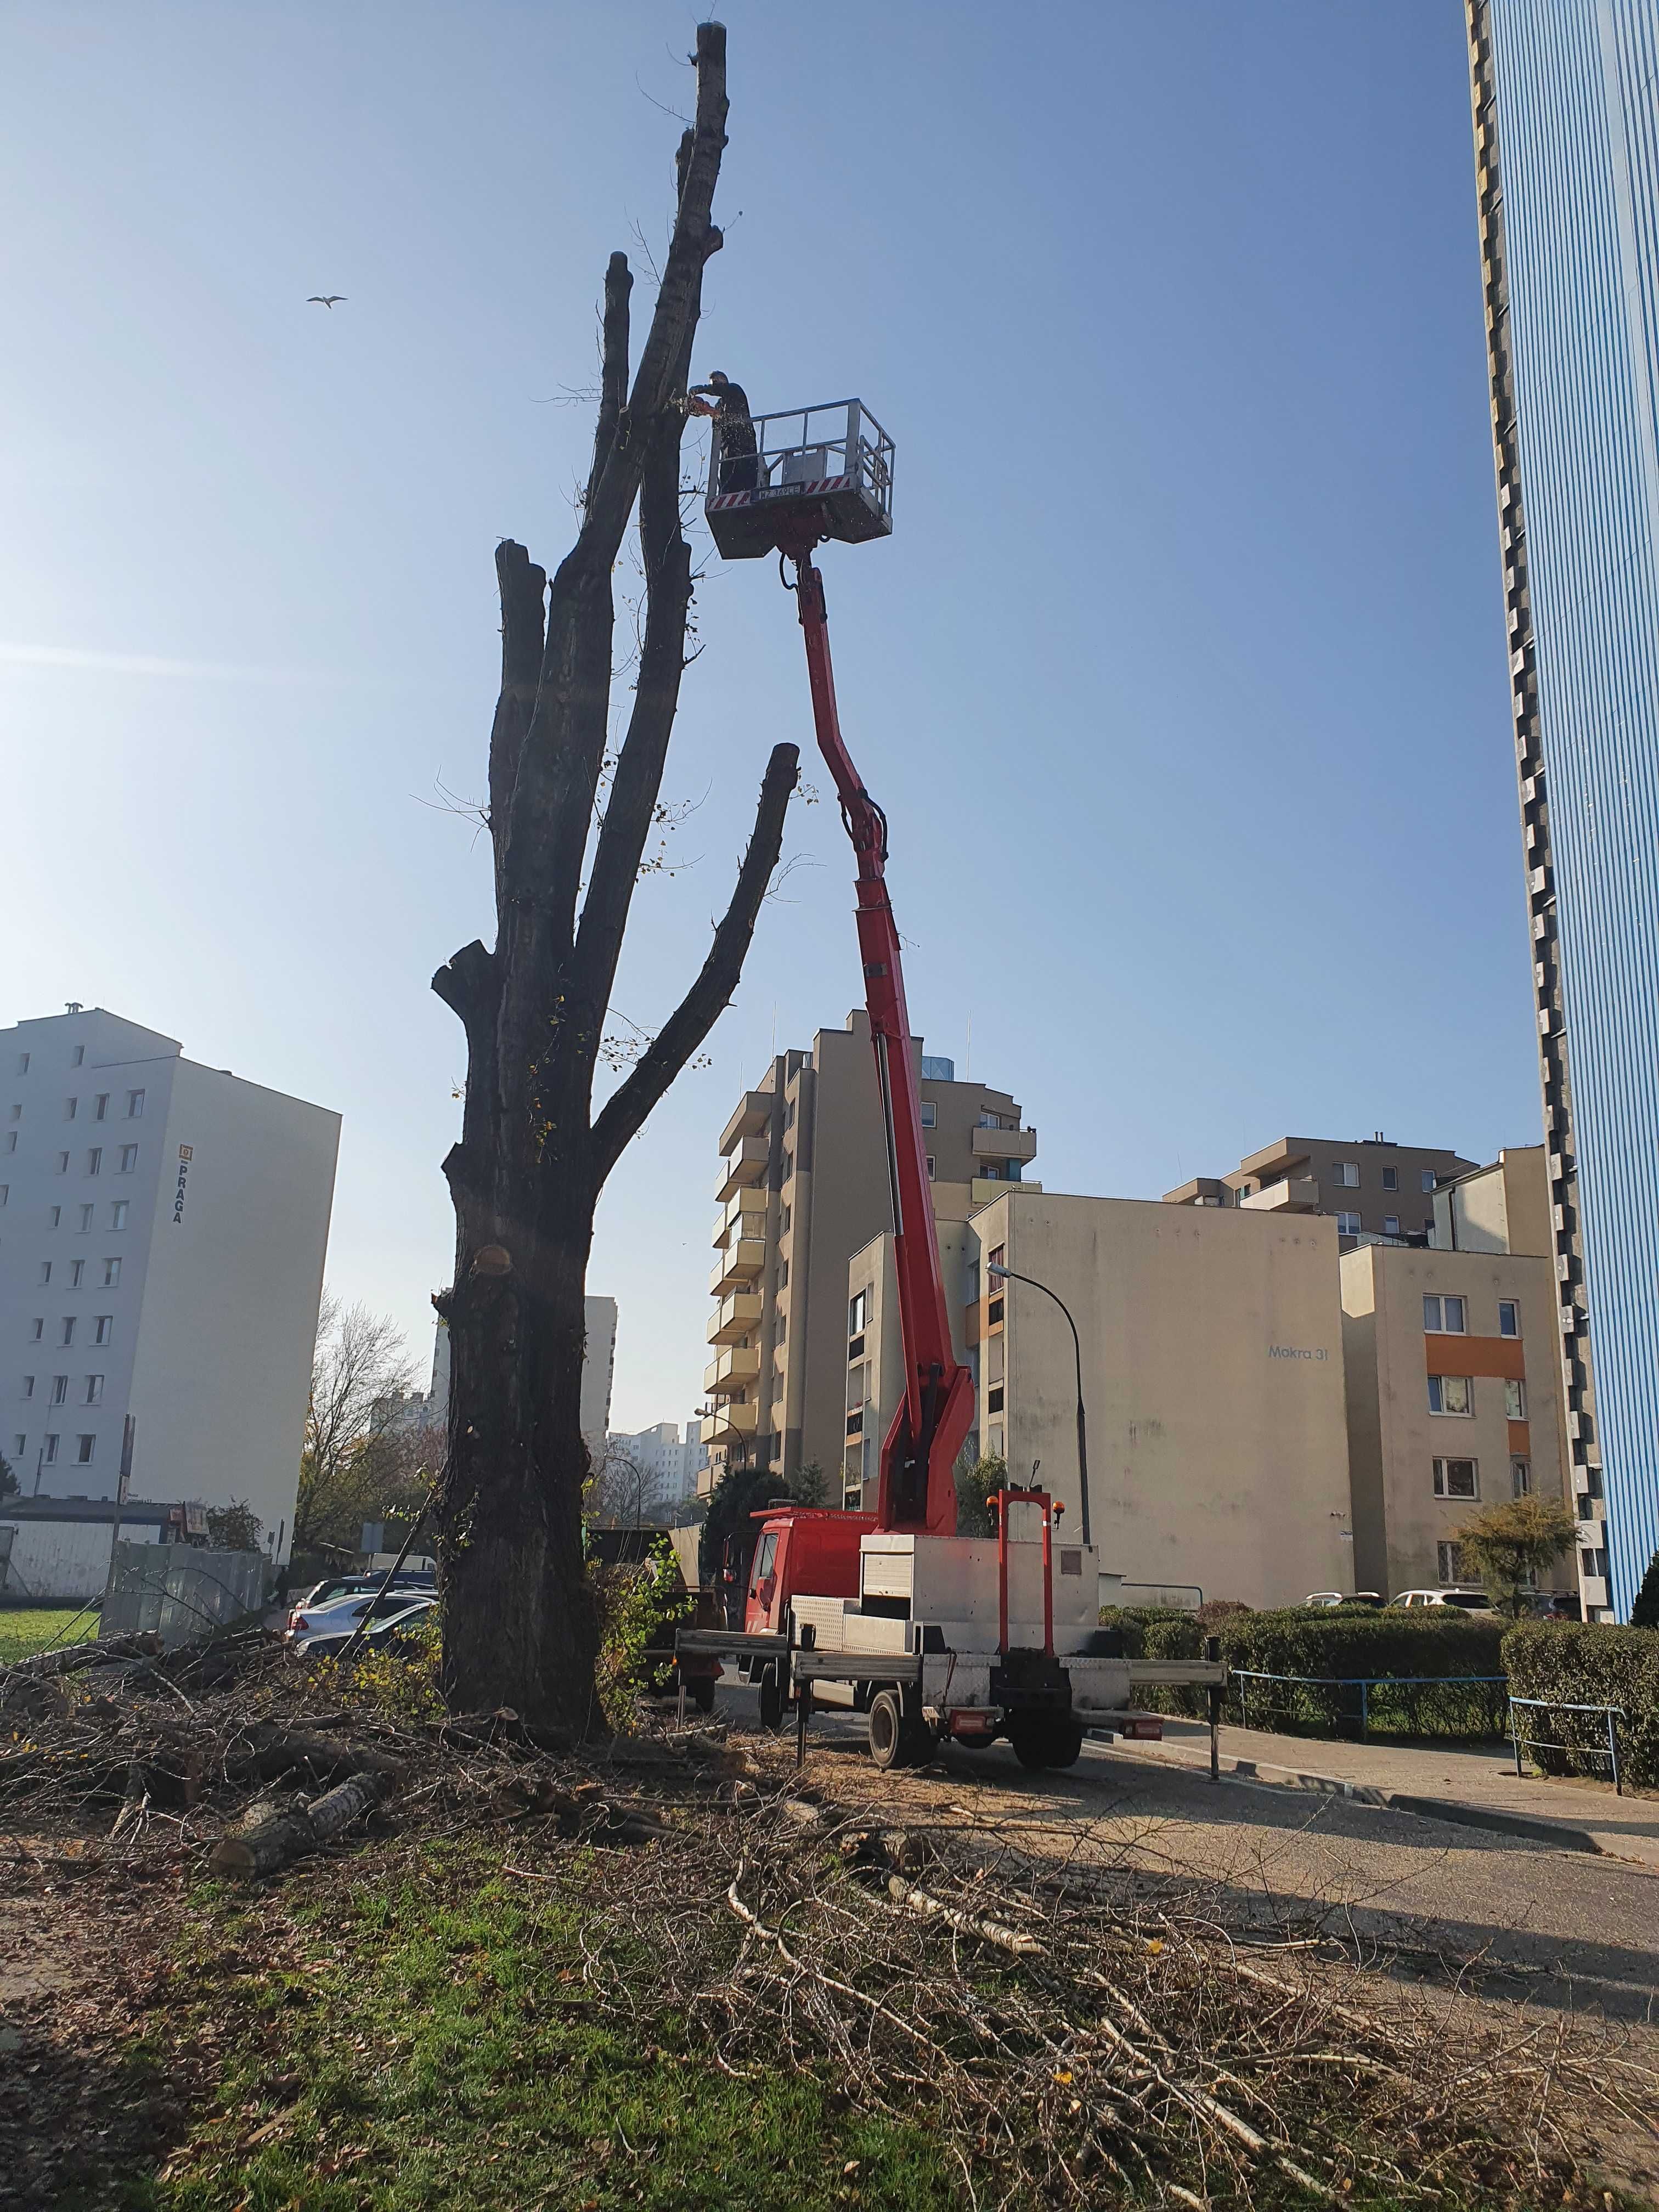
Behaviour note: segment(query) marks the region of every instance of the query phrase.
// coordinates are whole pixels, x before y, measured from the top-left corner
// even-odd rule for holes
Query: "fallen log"
[[[78,1644],[35,1654],[16,1662],[0,1674],[0,1680],[20,1677],[39,1680],[91,1668],[118,1659],[159,1656],[163,1648],[160,1637],[149,1632],[140,1632],[100,1642]]]
[[[262,1729],[252,1733],[246,1747],[227,1758],[227,1771],[234,1780],[252,1777],[262,1782],[270,1782],[302,1769],[311,1781],[320,1784],[358,1773],[375,1774],[390,1784],[401,1778],[404,1770],[402,1761],[385,1753],[308,1731],[284,1730],[269,1735]]]
[[[353,1776],[309,1803],[297,1794],[284,1808],[270,1806],[260,1809],[264,1816],[222,1839],[209,1856],[212,1871],[253,1879],[273,1872],[293,1859],[315,1850],[368,1813],[379,1803],[386,1788],[381,1777],[366,1773]]]

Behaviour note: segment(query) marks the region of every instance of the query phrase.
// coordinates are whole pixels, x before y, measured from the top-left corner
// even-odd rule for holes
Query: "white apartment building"
[[[607,1439],[610,1456],[621,1459],[639,1472],[641,1508],[647,1518],[684,1502],[696,1494],[699,1474],[708,1465],[708,1449],[690,1433],[696,1424],[689,1422],[684,1442],[678,1423],[662,1422],[635,1433],[611,1433]]]
[[[261,1517],[274,1557],[284,1557],[291,1528],[341,1127],[339,1115],[184,1059],[179,1042],[103,1010],[72,1005],[65,1013],[0,1030],[0,1447],[27,1498],[114,1498],[126,1415],[135,1419],[132,1496],[219,1504],[243,1500]]]

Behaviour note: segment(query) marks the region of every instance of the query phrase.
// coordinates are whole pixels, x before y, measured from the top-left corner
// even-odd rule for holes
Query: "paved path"
[[[1592,1850],[1659,1871],[1659,1796],[1615,1795],[1610,1785],[1516,1776],[1512,1754],[1494,1747],[1413,1748],[1308,1739],[1224,1726],[1220,1732],[1223,1763],[1241,1778],[1321,1790],[1333,1787],[1361,1801],[1533,1836],[1566,1850]],[[1208,1729],[1200,1724],[1166,1718],[1164,1744],[1133,1747],[1138,1754],[1170,1763],[1208,1763]]]
[[[1025,1774],[1005,1743],[981,1753],[951,1748],[925,1770],[883,1778],[867,1765],[863,1720],[820,1709],[812,1723],[808,1776],[839,1800],[880,1799],[890,1817],[999,1827],[1026,1849],[1060,1857],[1078,1850],[1154,1881],[1216,1883],[1225,1893],[1231,1925],[1255,1924],[1267,1941],[1322,1934],[1395,1976],[1439,1985],[1452,2003],[1480,1995],[1622,2021],[1659,2024],[1659,1880],[1641,1867],[1516,1834],[1455,1824],[1328,1791],[1262,1786],[1237,1773],[1215,1784],[1176,1754],[1207,1746],[1207,1731],[1166,1747],[1090,1742],[1076,1768],[1060,1774]],[[722,1683],[718,1708],[736,1729],[757,1726],[755,1693]],[[1300,1758],[1337,1747],[1228,1731],[1252,1744],[1291,1741]]]

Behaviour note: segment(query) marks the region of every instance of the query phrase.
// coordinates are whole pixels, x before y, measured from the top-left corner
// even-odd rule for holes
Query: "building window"
[[[1519,1379],[1507,1379],[1504,1383],[1505,1415],[1509,1420],[1520,1421],[1527,1419],[1524,1382]]]
[[[0,1206],[7,1204],[9,1200],[9,1185],[0,1185]]]
[[[866,1326],[870,1311],[871,1291],[867,1288],[860,1291],[848,1302],[848,1338],[861,1334]]]
[[[96,1316],[94,1322],[94,1343],[98,1346],[106,1346],[112,1341],[112,1316]]]
[[[64,1176],[68,1170],[70,1155],[67,1151],[59,1151],[55,1157],[55,1172]]]
[[[103,1286],[112,1287],[118,1285],[120,1280],[121,1261],[118,1257],[105,1259],[103,1264]]]
[[[106,1119],[109,1103],[109,1094],[99,1094],[94,1100],[94,1119],[100,1121]]]
[[[127,1224],[129,1201],[121,1200],[112,1202],[110,1227],[115,1231],[124,1230]]]
[[[780,1291],[787,1285],[789,1279],[789,1263],[787,1258],[780,1261],[777,1275],[776,1288]]]
[[[791,1226],[793,1210],[791,1206],[786,1206],[781,1210],[780,1223],[780,1235],[788,1234]]]
[[[88,1150],[87,1156],[86,1173],[89,1176],[95,1176],[100,1173],[102,1155],[101,1148],[94,1147]]]
[[[31,1055],[27,1052],[19,1053],[17,1062],[16,1072],[19,1075],[27,1074]]]
[[[49,1284],[52,1277],[52,1261],[44,1261],[40,1263],[38,1282],[42,1285]]]
[[[1339,1236],[1358,1237],[1362,1232],[1362,1222],[1360,1215],[1355,1212],[1343,1211],[1337,1213],[1336,1219]]]
[[[1502,1337],[1518,1338],[1520,1334],[1517,1302],[1501,1299],[1498,1303],[1499,1334]]]
[[[27,1436],[25,1432],[14,1432],[14,1456],[21,1461],[25,1454],[27,1446]]]
[[[1600,1578],[1606,1571],[1605,1553],[1599,1549],[1583,1549],[1580,1555],[1582,1573],[1587,1578]]]
[[[77,1045],[72,1048],[71,1066],[77,1067],[82,1065],[84,1060],[84,1046]]]
[[[936,1164],[935,1155],[926,1155],[926,1166],[927,1177],[930,1182],[934,1180],[936,1176]]]
[[[100,1374],[89,1374],[84,1379],[84,1403],[91,1407],[101,1403],[105,1377]]]
[[[8,1130],[5,1133],[4,1149],[9,1153],[15,1153],[16,1147],[16,1140],[17,1133],[15,1130]]]
[[[91,1434],[82,1434],[77,1437],[76,1461],[78,1464],[85,1465],[93,1462],[95,1449],[95,1437]]]
[[[1512,1493],[1515,1498],[1522,1498],[1530,1494],[1531,1487],[1529,1462],[1526,1459],[1516,1457],[1510,1460]]]
[[[1438,1582],[1443,1585],[1455,1585],[1462,1582],[1462,1547],[1455,1541],[1443,1540],[1437,1543],[1437,1571]]]
[[[64,1316],[61,1322],[60,1343],[65,1346],[72,1344],[74,1340],[76,1323],[75,1316]]]
[[[781,1156],[781,1182],[787,1182],[791,1180],[795,1171],[795,1164],[793,1151],[786,1150]]]
[[[988,1390],[987,1403],[988,1413],[995,1414],[1003,1413],[1005,1403],[1005,1386],[999,1385]]]
[[[1384,1218],[1383,1230],[1386,1236],[1397,1237],[1400,1233],[1400,1220],[1398,1216],[1390,1215]]]
[[[1420,1171],[1420,1185],[1421,1192],[1425,1194],[1432,1194],[1436,1190],[1437,1180],[1436,1171],[1431,1169],[1425,1169]]]
[[[70,1283],[71,1287],[78,1288],[82,1285],[85,1263],[82,1259],[77,1258],[71,1261]]]
[[[53,1464],[57,1461],[60,1439],[58,1434],[48,1432],[43,1439],[43,1457],[46,1464]]]
[[[145,1092],[142,1088],[130,1091],[127,1095],[127,1118],[140,1118],[144,1109]]]
[[[30,1329],[31,1340],[39,1341],[42,1340],[44,1330],[44,1318],[35,1317],[31,1320]]]
[[[1423,1300],[1425,1333],[1466,1334],[1466,1303],[1462,1297],[1425,1296]]]
[[[1002,1425],[990,1425],[987,1431],[987,1453],[989,1457],[1000,1458],[1005,1455],[1006,1433]]]
[[[937,1127],[937,1104],[931,1101],[922,1101],[921,1106],[921,1126],[928,1130]]]
[[[1358,1188],[1360,1182],[1358,1163],[1349,1161],[1338,1161],[1334,1167],[1334,1181],[1339,1188]]]
[[[68,1387],[68,1376],[64,1375],[53,1376],[51,1401],[55,1407],[67,1402]]]
[[[125,1174],[136,1171],[138,1157],[138,1147],[135,1143],[121,1146],[119,1159],[119,1172]]]
[[[1399,1188],[1398,1168],[1394,1165],[1384,1165],[1381,1171],[1382,1188],[1386,1192],[1396,1192]]]
[[[79,1233],[89,1233],[92,1228],[94,1208],[91,1203],[82,1204],[79,1209]]]
[[[33,1375],[27,1375],[23,1377],[21,1395],[25,1399],[32,1399],[34,1394],[36,1377]]]
[[[1428,1380],[1429,1411],[1434,1414],[1473,1416],[1472,1388],[1470,1378],[1455,1376],[1429,1376]]]
[[[60,1227],[62,1210],[60,1206],[54,1205],[48,1209],[48,1228],[54,1231]]]
[[[1432,1461],[1433,1493],[1437,1498],[1470,1500],[1479,1498],[1478,1462],[1471,1458],[1437,1458]]]
[[[75,1119],[76,1115],[78,1102],[76,1097],[71,1097],[65,1099],[64,1103],[64,1120],[70,1121]]]
[[[21,1103],[14,1103],[9,1109],[9,1120],[13,1122],[20,1121],[22,1113],[22,1108]]]

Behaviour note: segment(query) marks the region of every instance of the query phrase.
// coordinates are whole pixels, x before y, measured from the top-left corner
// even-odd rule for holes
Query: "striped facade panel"
[[[1626,1619],[1659,1533],[1659,0],[1470,0],[1478,148],[1492,353],[1501,507],[1507,465],[1514,479],[1504,543],[1522,598],[1511,603],[1511,669],[1535,678],[1535,695],[1516,702],[1549,1150],[1562,1164],[1555,1224],[1576,1487],[1601,1492],[1583,1585],[1587,1600]],[[1534,715],[1537,756],[1529,776],[1522,703]]]

